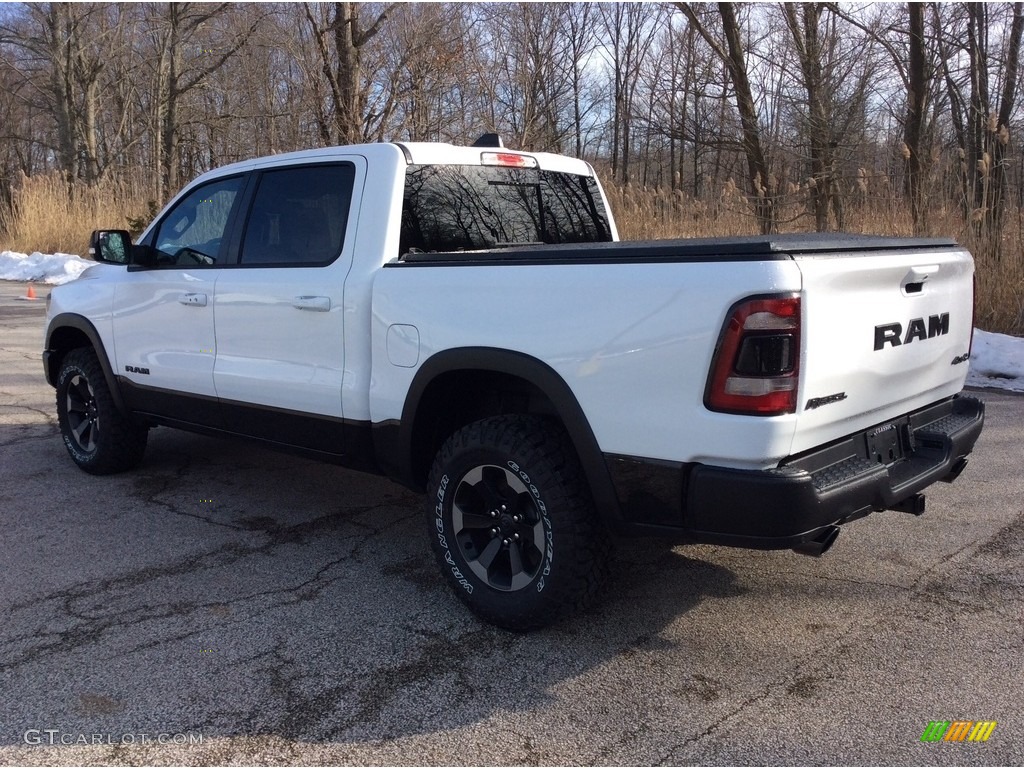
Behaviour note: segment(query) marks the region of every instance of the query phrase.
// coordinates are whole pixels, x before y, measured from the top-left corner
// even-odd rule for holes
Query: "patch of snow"
[[[1020,392],[1024,392],[1024,339],[975,329],[971,353],[970,368],[967,380],[967,386],[996,388]]]
[[[76,279],[85,269],[97,263],[71,254],[43,254],[36,251],[29,255],[12,251],[2,251],[0,255],[0,279],[26,282],[30,281],[54,285],[66,283]]]

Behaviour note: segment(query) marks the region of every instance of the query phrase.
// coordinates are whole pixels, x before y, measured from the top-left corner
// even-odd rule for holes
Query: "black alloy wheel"
[[[471,571],[489,587],[503,591],[516,591],[529,585],[540,572],[546,549],[544,525],[534,498],[520,477],[507,468],[493,465],[484,465],[473,468],[462,477],[456,489],[452,512],[452,530]]]
[[[117,407],[94,349],[82,347],[69,351],[61,361],[56,384],[56,405],[61,436],[70,456],[80,468],[93,474],[109,474],[123,471],[137,466],[143,458],[147,442],[148,428],[135,422]]]
[[[80,373],[75,373],[70,379],[66,388],[65,405],[70,435],[77,449],[85,455],[95,454],[98,434],[100,428],[98,411],[95,394],[88,380]]]
[[[431,540],[442,573],[459,598],[479,617],[497,626],[517,632],[541,628],[592,602],[606,578],[611,541],[597,514],[577,456],[563,428],[557,422],[536,416],[506,415],[486,418],[459,429],[444,442],[435,460],[428,482],[428,515]]]

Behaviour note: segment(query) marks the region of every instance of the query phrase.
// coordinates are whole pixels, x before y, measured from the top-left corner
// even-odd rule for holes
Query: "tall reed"
[[[76,181],[69,184],[59,172],[29,176],[23,175],[12,189],[12,204],[0,210],[0,248],[29,253],[36,251],[47,253],[62,252],[82,255],[86,252],[90,231],[102,228],[128,228],[128,217],[137,216],[146,211],[146,195],[131,184],[115,178],[108,178],[91,187]]]

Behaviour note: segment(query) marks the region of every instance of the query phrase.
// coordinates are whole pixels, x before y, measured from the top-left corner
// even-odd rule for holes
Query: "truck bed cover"
[[[798,255],[825,255],[832,253],[902,250],[931,250],[957,247],[956,241],[948,238],[915,238],[862,235],[838,233],[791,234],[639,241],[516,246],[485,250],[449,252],[413,252],[404,254],[393,264],[431,265],[487,264],[491,263],[516,264],[658,262],[779,260]]]

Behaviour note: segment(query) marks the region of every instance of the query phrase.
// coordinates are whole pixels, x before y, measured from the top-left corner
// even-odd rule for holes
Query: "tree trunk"
[[[361,48],[378,33],[392,6],[385,8],[370,27],[364,31],[360,24],[358,3],[336,2],[332,6],[332,12],[324,27],[318,22],[309,3],[305,4],[305,15],[317,44],[323,73],[328,83],[333,111],[333,144],[358,144],[365,139],[367,94],[362,82]],[[328,33],[332,44],[328,43]]]
[[[828,230],[830,209],[836,209],[837,220],[842,217],[835,203],[836,182],[833,177],[834,165],[829,110],[825,101],[826,97],[822,65],[823,53],[819,35],[819,24],[822,6],[812,3],[805,3],[801,5],[802,19],[798,17],[795,5],[789,4],[784,7],[786,20],[791,33],[801,68],[807,100],[807,131],[810,154],[811,176],[810,188],[816,231],[823,232]]]
[[[1010,138],[1009,129],[1014,108],[1018,80],[1019,62],[1022,33],[1024,29],[1024,3],[1016,2],[1013,7],[1013,18],[1005,66],[1003,88],[1001,95],[995,133],[990,141],[992,166],[990,195],[991,223],[993,232],[1002,233],[1006,203],[1006,191],[1009,187],[1008,160],[1006,156],[1008,143]]]
[[[339,144],[358,144],[362,138],[362,129],[365,106],[361,85],[361,65],[359,51],[357,44],[358,22],[357,12],[352,3],[346,2],[336,2],[333,26],[334,39],[337,58],[335,75],[338,86],[339,99],[335,113],[336,137]]]
[[[98,117],[99,85],[98,80],[93,79],[86,85],[84,95],[84,106],[82,118],[83,144],[86,164],[85,171],[85,182],[90,185],[96,184],[100,179],[102,174],[99,160],[99,140]]]
[[[46,16],[48,52],[51,59],[50,70],[50,85],[53,99],[54,115],[57,127],[58,151],[61,167],[69,184],[78,178],[80,169],[76,141],[76,115],[72,77],[71,44],[72,33],[69,4],[65,3],[53,3]]]
[[[180,6],[170,2],[167,7],[167,28],[161,43],[160,58],[157,71],[156,100],[155,98],[157,134],[155,142],[158,175],[156,200],[163,201],[178,189],[178,179],[176,157],[178,141],[177,107],[178,89]]]
[[[924,15],[925,6],[921,3],[911,2],[907,4],[909,18],[909,64],[907,72],[907,109],[904,127],[905,162],[904,175],[904,193],[909,205],[915,234],[924,234],[927,228],[927,207],[924,203],[923,183],[924,163],[923,132],[929,86],[925,60]]]
[[[722,20],[727,49],[708,32],[688,3],[680,3],[676,6],[687,16],[688,20],[726,64],[736,92],[737,105],[740,117],[744,149],[755,210],[761,232],[766,235],[777,230],[775,203],[777,190],[770,188],[770,177],[767,161],[762,145],[756,107],[747,72],[742,36],[733,3],[718,3],[718,9]]]
[[[968,199],[971,212],[969,220],[974,224],[976,234],[981,235],[990,219],[989,204],[989,183],[991,167],[991,159],[986,150],[985,134],[988,127],[989,105],[987,68],[987,14],[982,3],[968,3],[967,7],[968,17],[968,55],[970,63],[970,103],[968,113],[967,140],[968,144],[966,154],[968,185]]]

